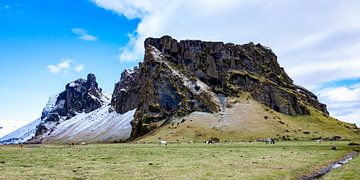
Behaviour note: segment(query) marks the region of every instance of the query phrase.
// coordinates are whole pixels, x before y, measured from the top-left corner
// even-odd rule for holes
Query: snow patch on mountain
[[[1,138],[6,135],[12,132],[29,123],[29,121],[15,120],[0,120],[0,138]]]
[[[44,107],[42,113],[42,118],[37,119],[24,126],[20,128],[16,128],[16,130],[1,138],[0,139],[0,144],[16,144],[23,143],[31,139],[35,136],[37,126],[41,123],[41,119],[44,117],[48,116],[49,112],[50,112],[56,107],[56,103],[58,96],[59,95],[54,95],[49,98],[49,99],[47,103]]]
[[[57,94],[58,95],[54,95],[50,97],[47,103],[43,109],[42,113],[42,117],[41,117],[42,119],[47,116],[48,116],[48,115],[52,110],[56,108],[56,102],[59,95]]]
[[[136,109],[127,112],[123,114],[119,114],[111,110],[112,107],[109,105],[103,105],[102,107],[89,113],[80,113],[70,119],[66,120],[61,120],[50,132],[45,134],[42,138],[42,142],[46,143],[57,142],[61,143],[72,142],[79,142],[83,141],[90,142],[112,142],[120,140],[125,140],[130,138],[132,128],[130,123],[134,119],[134,115],[136,111]]]
[[[40,118],[20,128],[1,138],[0,139],[0,144],[16,144],[23,143],[29,140],[35,136],[36,128],[39,124],[40,124],[41,120]]]

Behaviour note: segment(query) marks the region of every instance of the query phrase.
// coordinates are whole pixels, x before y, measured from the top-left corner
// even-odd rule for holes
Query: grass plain
[[[324,166],[341,158],[352,150],[345,141],[327,142],[297,141],[279,142],[274,145],[270,145],[258,142],[208,144],[198,143],[192,144],[188,143],[170,144],[166,146],[155,144],[130,143],[124,144],[92,144],[85,146],[49,145],[0,146],[0,179],[296,179],[302,175],[309,174]],[[351,177],[359,176],[359,157],[357,157],[342,169],[350,168],[349,174],[338,169],[325,178],[346,176]],[[331,150],[332,146],[337,146],[339,150]]]

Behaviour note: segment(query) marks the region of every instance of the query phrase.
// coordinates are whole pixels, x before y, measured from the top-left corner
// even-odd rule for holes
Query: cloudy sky
[[[39,117],[43,107],[49,96],[62,91],[66,83],[79,77],[85,77],[87,73],[92,72],[96,74],[100,85],[107,91],[111,92],[123,69],[135,66],[143,57],[143,42],[146,37],[159,37],[166,34],[178,39],[196,39],[231,42],[241,44],[252,41],[272,48],[278,56],[278,60],[297,84],[304,86],[317,94],[322,102],[326,103],[332,115],[342,120],[360,124],[360,1],[354,0],[341,1],[337,0],[173,0],[50,0],[45,2],[40,0],[0,0],[0,80],[2,84],[0,91],[1,104],[0,113],[0,123],[7,121],[28,122]]]

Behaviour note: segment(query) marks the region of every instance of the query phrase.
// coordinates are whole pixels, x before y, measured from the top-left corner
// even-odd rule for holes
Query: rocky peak
[[[98,87],[98,83],[96,82],[96,78],[94,74],[90,74],[87,76],[87,80],[79,79],[66,85],[65,91],[60,94],[57,100],[57,103],[63,101],[65,105],[60,111],[62,116],[68,116],[70,119],[75,113],[79,113],[83,112],[88,113],[100,107],[101,103],[102,90]]]
[[[95,75],[90,73],[90,74],[87,75],[86,86],[87,89],[96,88],[97,90],[98,86],[98,83],[96,81],[96,77]]]
[[[65,86],[65,90],[56,96],[52,97],[51,104],[49,104],[44,108],[41,119],[42,119],[42,122],[37,128],[36,136],[42,134],[46,132],[52,128],[45,125],[53,122],[54,123],[74,117],[77,113],[81,113],[83,112],[88,113],[93,111],[101,107],[105,103],[104,98],[106,98],[103,94],[101,88],[98,87],[98,83],[96,81],[96,77],[94,74],[90,74],[87,76],[87,80],[83,79],[79,79],[70,83]]]

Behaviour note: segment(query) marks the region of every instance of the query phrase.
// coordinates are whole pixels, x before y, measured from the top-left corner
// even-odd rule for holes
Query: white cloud
[[[128,46],[121,48],[120,61],[140,61],[143,56],[143,43],[146,37],[159,37],[163,35],[170,35],[178,39],[199,39],[232,42],[241,44],[252,41],[259,42],[270,47],[277,53],[280,63],[286,68],[297,83],[307,86],[339,79],[359,77],[360,51],[358,51],[360,36],[360,1],[334,1],[320,0],[315,2],[310,0],[298,1],[278,0],[280,1],[256,0],[163,0],[142,1],[136,0],[91,0],[97,5],[105,9],[110,10],[131,19],[137,18],[141,20],[135,32],[131,37]],[[357,50],[351,54],[345,53],[351,49]],[[316,75],[317,79],[309,77]],[[338,72],[334,76],[332,72]],[[331,67],[327,67],[328,62]]]
[[[320,100],[328,105],[328,108],[332,116],[333,116],[341,120],[345,120],[348,122],[352,123],[356,123],[360,128],[360,88],[359,84],[354,84],[354,85],[335,87],[325,88],[317,90],[317,93],[320,94],[319,97]]]
[[[308,87],[320,87],[324,82],[360,77],[360,1],[354,0],[342,1],[314,0],[304,0],[300,1],[284,0],[272,1],[266,0],[146,0],[90,0],[100,7],[112,11],[129,19],[139,18],[140,22],[126,46],[121,48],[119,57],[121,61],[140,61],[143,56],[143,43],[146,37],[160,37],[164,35],[170,35],[178,40],[185,39],[196,39],[231,42],[240,44],[252,41],[261,43],[271,48],[278,55],[280,64],[285,68],[296,83]],[[342,99],[334,96],[335,89],[327,94],[329,106],[339,100],[352,100],[352,90]]]
[[[91,0],[99,6],[104,8],[108,10],[114,11],[123,15],[130,19],[144,17],[147,13],[146,11],[152,6],[156,4],[156,1],[152,2],[147,0],[143,1],[139,1],[135,0],[136,1],[128,0],[121,1],[117,0]]]
[[[85,66],[84,64],[77,64],[74,60],[70,59],[61,59],[59,63],[58,64],[50,65],[47,66],[48,71],[54,74],[58,74],[60,73],[67,72],[67,70],[71,70],[71,68],[76,72],[82,72],[84,70]]]
[[[47,68],[49,71],[50,72],[54,74],[58,74],[58,73],[62,72],[62,71],[70,68],[70,64],[74,61],[70,59],[62,59],[60,63],[53,65],[48,65]]]
[[[128,34],[129,38],[129,42],[128,43],[125,47],[121,48],[120,49],[120,53],[119,58],[121,62],[130,62],[136,60],[134,59],[140,60],[138,55],[143,53],[142,50],[142,48],[137,48],[136,45],[137,42],[135,36],[131,34]]]
[[[330,103],[344,103],[359,102],[360,104],[360,88],[351,89],[347,87],[336,87],[334,88],[328,88],[324,89],[319,92],[321,100],[322,99]]]
[[[75,34],[79,36],[79,38],[85,41],[97,41],[97,37],[88,33],[87,30],[79,28],[74,28],[73,27],[72,32]]]
[[[76,66],[75,65],[74,70],[77,72],[82,72],[84,69],[85,65],[84,64],[80,64]]]
[[[347,122],[356,124],[358,128],[359,127],[360,129],[360,123],[359,116],[360,118],[360,113],[358,109],[353,109],[352,111],[346,114],[342,115],[338,115],[334,114],[334,116],[341,120],[347,119],[346,120]]]
[[[297,81],[304,85],[308,86],[316,84],[320,84],[326,82],[346,79],[360,77],[360,51],[359,56],[349,57],[350,58],[345,57],[339,58],[335,57],[336,55],[328,59],[319,57],[319,61],[307,61],[305,60],[301,63],[297,63],[296,65],[289,67],[287,71],[291,77],[296,77]],[[344,53],[344,51],[339,50],[338,52],[339,54]],[[324,57],[329,55],[321,55]]]

